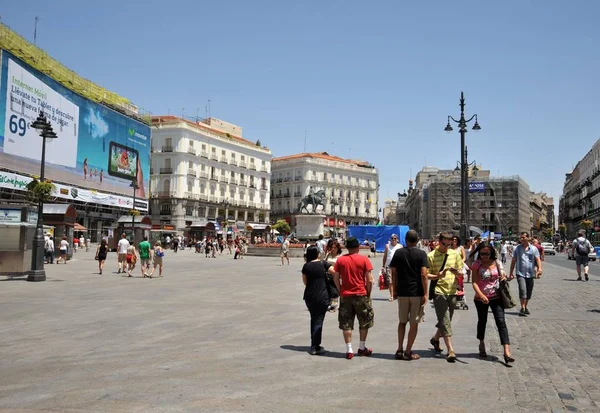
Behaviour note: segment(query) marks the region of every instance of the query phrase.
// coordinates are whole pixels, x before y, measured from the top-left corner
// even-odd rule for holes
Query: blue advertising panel
[[[58,137],[47,141],[45,177],[60,182],[74,185],[100,192],[110,192],[133,196],[132,181],[137,182],[139,188],[135,195],[140,199],[148,198],[150,163],[150,126],[91,101],[72,91],[7,52],[2,50],[0,77],[0,166],[4,169],[39,176],[42,141],[35,129],[29,126],[42,109]]]
[[[469,192],[485,192],[485,182],[469,182]]]

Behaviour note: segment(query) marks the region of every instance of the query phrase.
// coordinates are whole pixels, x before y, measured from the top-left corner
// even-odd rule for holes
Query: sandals
[[[433,347],[435,351],[440,353],[444,351],[442,349],[440,346],[440,340],[436,340],[433,338],[431,338],[430,343]]]
[[[404,360],[404,353],[403,349],[399,349],[401,350],[397,350],[394,357],[395,357],[396,360]]]
[[[420,358],[420,356],[419,355],[414,353],[411,351],[410,352],[406,352],[403,354],[404,360],[408,361],[415,360],[419,360]]]

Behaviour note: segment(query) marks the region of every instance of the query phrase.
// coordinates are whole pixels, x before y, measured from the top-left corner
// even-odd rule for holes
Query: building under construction
[[[514,235],[522,231],[532,231],[530,202],[531,196],[528,184],[518,176],[500,177],[492,178],[489,171],[482,170],[474,166],[468,170],[469,194],[469,214],[468,225],[484,232],[488,231],[502,234],[505,238],[510,232]],[[458,233],[460,229],[461,201],[460,170],[443,170],[433,167],[425,167],[416,176],[416,189],[411,187],[405,204],[406,216],[405,222],[412,228],[416,229],[425,238],[432,238],[442,231],[450,231]]]

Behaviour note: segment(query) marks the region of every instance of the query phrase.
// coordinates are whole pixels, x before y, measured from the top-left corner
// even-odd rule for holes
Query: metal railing
[[[173,146],[164,146],[163,144],[162,148],[162,152],[173,152]]]
[[[165,168],[160,168],[160,174],[172,174],[173,172],[173,168],[169,167],[163,167]]]
[[[195,173],[194,169],[188,169],[187,174],[189,176],[197,177],[196,172]]]
[[[187,151],[188,154],[196,155],[196,150],[193,148],[188,148]]]
[[[247,168],[247,163],[242,161],[240,161],[238,165],[238,166],[243,168]]]
[[[208,158],[208,152],[206,151],[201,151],[200,154],[201,157],[209,159]]]

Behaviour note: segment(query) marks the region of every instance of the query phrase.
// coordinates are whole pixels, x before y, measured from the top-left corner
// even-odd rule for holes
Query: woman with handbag
[[[98,246],[96,252],[95,258],[98,262],[99,273],[101,276],[103,269],[104,263],[107,257],[108,252],[108,248],[107,243],[105,239],[102,239],[101,243]]]
[[[319,249],[315,246],[310,246],[307,250],[307,260],[302,269],[302,282],[306,285],[303,298],[310,313],[310,326],[311,344],[310,355],[319,355],[324,354],[325,350],[321,345],[324,319],[329,307],[331,298],[327,286],[327,273],[333,274],[333,265],[325,261],[319,260]]]
[[[135,246],[131,245],[127,246],[126,261],[128,265],[128,277],[132,277],[131,273],[135,267],[135,265],[137,261],[137,256]]]
[[[494,248],[488,244],[482,242],[477,247],[476,251],[478,259],[473,262],[471,267],[472,275],[472,285],[475,292],[475,296],[474,301],[478,316],[477,333],[477,338],[480,342],[479,347],[479,356],[482,358],[487,358],[485,343],[485,336],[488,314],[488,309],[491,309],[494,317],[499,334],[501,343],[504,349],[504,357],[505,363],[510,363],[516,360],[511,356],[509,336],[505,320],[504,306],[500,291],[500,283],[506,280],[506,274],[496,256],[496,252]]]
[[[326,249],[325,261],[329,263],[333,266],[339,257],[342,253],[342,247],[337,239],[332,238],[328,242]],[[331,299],[329,309],[330,312],[335,312],[339,305],[338,301],[339,299],[339,292],[333,281],[332,274],[327,274],[327,278],[329,293]]]
[[[163,258],[165,254],[164,249],[163,249],[160,241],[156,241],[154,248],[153,259],[153,267],[151,272],[149,275],[151,279],[158,265],[159,271],[159,277],[163,277],[162,273],[163,271]]]

